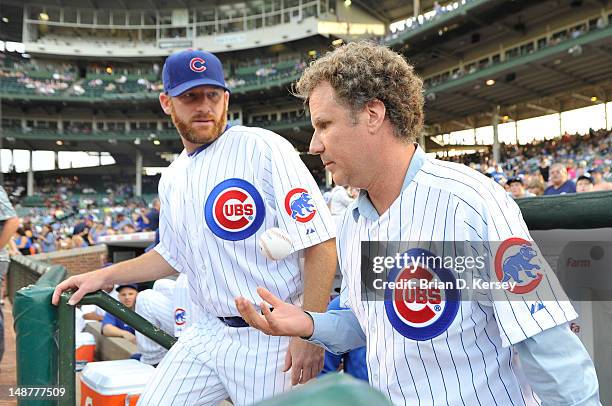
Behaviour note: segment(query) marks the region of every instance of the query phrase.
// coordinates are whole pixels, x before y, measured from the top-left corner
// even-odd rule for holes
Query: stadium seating
[[[81,97],[90,98],[122,99],[122,96],[137,97],[156,96],[162,88],[160,77],[153,72],[118,74],[106,74],[91,72],[87,74],[85,78],[74,81],[69,77],[59,81],[55,79],[59,74],[54,71],[38,70],[31,66],[8,64],[0,73],[0,93],[15,95],[30,95],[43,94],[54,97],[63,98]],[[234,75],[227,77],[228,86],[240,92],[248,91],[267,86],[274,83],[279,84],[295,80],[307,64],[302,59],[295,59],[263,64],[256,61],[249,65],[236,68]],[[56,90],[52,92],[41,90],[47,83],[56,84],[52,87],[60,87],[60,83],[64,83],[61,90]]]

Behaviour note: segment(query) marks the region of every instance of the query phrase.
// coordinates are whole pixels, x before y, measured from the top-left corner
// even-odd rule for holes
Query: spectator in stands
[[[143,219],[143,222],[146,224],[145,229],[147,231],[156,231],[159,226],[160,202],[159,198],[155,198],[152,202],[152,207]]]
[[[14,239],[16,247],[22,255],[30,255],[31,241],[29,237],[27,236],[25,231],[23,227],[19,227],[16,231]]]
[[[567,172],[568,176],[568,179],[572,180],[572,181],[576,179],[578,175],[577,174],[577,170],[576,165],[572,159],[570,159],[567,164],[566,167]]]
[[[495,162],[493,162],[490,169],[490,174],[494,181],[498,183],[502,182],[504,179],[504,173],[502,168],[501,165],[497,165]]]
[[[134,225],[132,224],[126,224],[120,230],[122,234],[129,234],[134,233],[137,231]]]
[[[100,223],[96,223],[91,229],[88,236],[88,244],[92,246],[97,244],[100,237],[107,234],[104,225]]]
[[[545,190],[544,195],[556,195],[576,192],[575,184],[570,180],[569,181],[566,167],[562,164],[556,163],[551,166],[550,171],[550,177],[551,185]]]
[[[522,177],[517,176],[516,177],[512,177],[508,179],[507,185],[509,185],[510,193],[514,199],[517,199],[536,196],[534,194],[525,190]]]
[[[41,246],[42,252],[45,253],[52,252],[56,250],[56,238],[53,229],[50,224],[44,224],[41,235],[40,234],[39,239]]]
[[[581,176],[588,172],[587,167],[587,163],[585,160],[581,160],[578,164],[576,171],[576,179]]]
[[[131,224],[133,225],[131,219],[127,218],[126,217],[124,213],[121,212],[117,214],[116,219],[112,224],[112,228],[117,231],[119,231],[123,229],[126,225]]]
[[[579,193],[592,192],[594,187],[593,183],[593,179],[589,174],[585,174],[578,177],[576,184],[576,192]]]
[[[540,160],[539,169],[541,175],[542,175],[544,182],[548,183],[549,177],[550,163],[548,158],[543,156]]]
[[[592,178],[594,187],[593,188],[594,191],[599,191],[612,190],[612,184],[604,179],[601,169],[597,168],[592,168],[589,172]]]
[[[89,233],[94,224],[94,217],[91,215],[87,215],[89,216],[84,217],[82,221],[74,225],[73,232],[72,231],[73,236],[80,236],[86,244],[89,240]]]
[[[42,247],[39,239],[42,231],[42,227],[38,225],[34,227],[34,231],[30,229],[31,230],[26,230],[26,236],[30,237],[31,245],[30,251],[31,255],[37,254],[42,252]]]
[[[67,249],[74,248],[83,248],[88,246],[88,244],[84,238],[79,235],[73,235],[71,239],[71,244],[69,248]]]
[[[102,334],[109,337],[121,337],[135,344],[136,344],[135,330],[116,317],[109,313],[106,313],[102,322]],[[122,304],[132,310],[134,310],[138,292],[138,287],[134,284],[128,284],[124,285],[120,285],[116,288],[119,300]]]

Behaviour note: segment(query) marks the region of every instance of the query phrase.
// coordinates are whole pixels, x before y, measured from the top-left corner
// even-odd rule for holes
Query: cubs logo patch
[[[185,324],[186,322],[186,312],[184,309],[180,308],[176,308],[174,314],[175,324],[180,326]]]
[[[531,262],[537,259],[537,252],[532,246],[532,242],[520,238],[514,237],[506,240],[501,243],[497,250],[494,263],[496,275],[499,281],[504,282],[517,282],[513,288],[506,289],[510,292],[517,294],[525,294],[531,292],[539,285],[543,278],[540,265]]]
[[[265,206],[261,195],[252,184],[242,179],[232,178],[224,181],[215,186],[207,198],[204,209],[206,222],[211,231],[217,236],[225,240],[236,241],[245,239],[253,235],[261,226],[265,217]]]
[[[293,219],[299,222],[304,223],[311,221],[316,214],[316,208],[312,202],[312,198],[307,190],[302,188],[295,188],[288,192],[285,198],[285,209],[287,213]]]
[[[449,328],[456,316],[460,305],[460,291],[457,286],[457,282],[453,272],[443,267],[438,268],[428,267],[423,264],[435,263],[435,261],[428,261],[416,268],[411,267],[400,269],[396,267],[390,271],[387,281],[399,282],[399,285],[410,286],[402,289],[386,287],[385,292],[385,310],[388,318],[394,329],[404,337],[418,341],[424,341],[437,337]],[[430,252],[419,248],[413,248],[404,253],[410,256],[436,257]],[[435,287],[421,288],[421,281],[436,282]]]
[[[203,72],[207,69],[205,65],[205,60],[199,57],[195,57],[190,60],[189,66],[192,71],[199,73]]]

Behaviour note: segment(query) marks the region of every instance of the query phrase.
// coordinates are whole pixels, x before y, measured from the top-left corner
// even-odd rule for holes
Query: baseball
[[[259,240],[259,246],[264,256],[271,260],[279,260],[283,259],[293,252],[293,245],[290,237],[285,231],[279,228],[269,228],[261,236]]]

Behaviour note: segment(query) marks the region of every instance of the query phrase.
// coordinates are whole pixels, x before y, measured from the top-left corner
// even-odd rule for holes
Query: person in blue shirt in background
[[[574,182],[568,179],[568,175],[566,167],[562,164],[556,163],[551,166],[550,171],[550,176],[551,186],[545,189],[544,195],[558,195],[568,193],[576,193],[576,188]]]
[[[102,334],[109,337],[121,337],[135,344],[136,342],[135,330],[133,328],[111,314],[107,312],[102,321]],[[132,310],[134,310],[138,292],[138,286],[135,284],[126,284],[124,285],[119,285],[116,289],[119,294],[118,296],[121,303]]]
[[[23,255],[29,255],[31,254],[30,250],[31,246],[31,239],[27,236],[25,231],[23,227],[19,227],[16,232],[14,239],[15,244],[17,248],[21,253]]]
[[[121,212],[117,214],[116,219],[112,224],[112,228],[117,231],[121,231],[125,225],[130,225],[134,226],[132,220],[126,217],[124,213]]]
[[[358,379],[361,379],[367,382],[368,380],[368,376],[366,360],[366,347],[365,346],[351,350],[346,353],[337,355],[325,350],[324,366],[319,376],[320,377],[328,373],[337,372],[339,369],[342,362],[343,364],[343,371]],[[340,296],[338,296],[330,302],[327,309],[328,311],[335,310],[343,310],[347,308],[340,307]]]
[[[41,243],[42,252],[45,253],[56,251],[56,241],[55,234],[51,225],[46,223],[43,227],[43,233],[39,237],[40,245]]]

